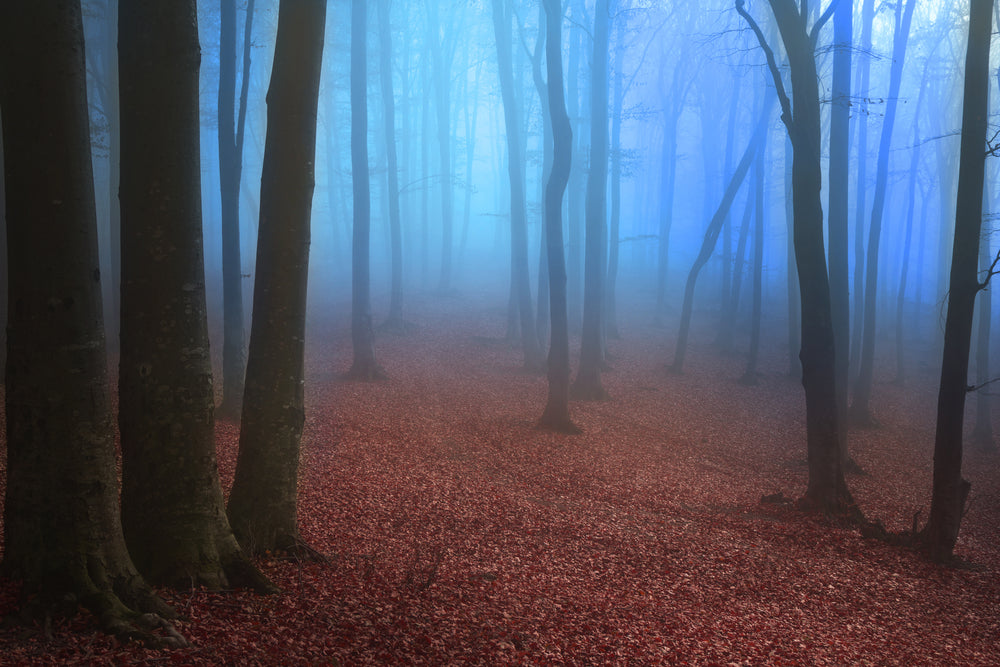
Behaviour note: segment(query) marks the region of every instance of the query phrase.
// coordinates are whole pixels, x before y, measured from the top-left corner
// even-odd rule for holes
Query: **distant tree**
[[[241,551],[227,520],[215,456],[214,400],[208,332],[202,241],[199,91],[199,49],[195,0],[154,3],[126,1],[120,7],[119,25],[122,180],[122,305],[119,377],[119,419],[122,453],[122,522],[129,550],[141,572],[152,582],[176,587],[205,586],[212,588],[249,585],[266,591],[271,587]]]
[[[25,612],[45,619],[56,609],[82,605],[93,613],[102,629],[123,639],[140,638],[158,644],[181,646],[187,643],[163,621],[175,613],[152,592],[132,563],[121,531],[112,412],[108,386],[95,201],[87,107],[85,54],[79,1],[6,3],[0,5],[0,102],[3,112],[3,133],[6,229],[9,252],[9,296],[14,307],[9,312],[5,385],[6,433],[6,491],[4,508],[3,575],[21,581]],[[163,625],[168,634],[158,639],[150,634],[154,625]]]
[[[973,319],[976,295],[986,286],[978,277],[978,259],[982,219],[989,94],[989,62],[994,0],[970,0],[969,33],[966,55],[958,188],[948,301],[938,402],[934,452],[934,468],[931,507],[928,520],[919,537],[928,556],[934,560],[947,561],[952,557],[971,484],[962,477],[963,426]]]
[[[671,373],[682,373],[693,308],[693,301],[697,279],[701,271],[713,254],[721,231],[737,193],[745,179],[756,154],[762,147],[769,117],[773,106],[774,97],[770,96],[760,113],[755,130],[724,192],[720,202],[706,229],[702,244],[686,280],[680,323],[674,358],[670,368]]]
[[[438,287],[439,291],[446,292],[451,289],[453,230],[453,209],[451,171],[451,142],[449,116],[451,111],[450,94],[450,66],[445,57],[442,38],[447,38],[449,31],[445,30],[443,37],[439,15],[439,0],[426,0],[427,34],[433,74],[432,80],[437,124],[437,135],[441,175],[440,180],[442,239],[441,269]]]
[[[979,388],[976,392],[976,417],[972,437],[978,448],[983,451],[996,451],[996,445],[994,441],[990,392],[983,389],[990,379],[990,342],[992,311],[991,290],[983,289],[978,298],[976,345],[976,384]],[[981,272],[988,272],[991,268],[993,257],[991,252],[990,233],[984,229],[980,242],[979,259]]]
[[[512,282],[520,324],[522,349],[525,369],[536,371],[542,368],[542,353],[536,333],[529,278],[526,199],[524,180],[524,159],[518,108],[513,72],[511,41],[511,14],[508,0],[492,0],[492,15],[497,52],[508,154],[508,172],[510,185],[511,257]]]
[[[280,0],[273,66],[267,98],[267,122],[261,190],[253,308],[239,448],[234,481],[228,504],[229,519],[240,543],[251,552],[278,551],[311,554],[300,538],[297,522],[297,503],[299,448],[304,419],[304,335],[311,206],[313,192],[317,109],[327,0]]]
[[[880,239],[888,182],[889,158],[892,134],[898,105],[903,65],[912,17],[916,1],[908,0],[904,9],[901,1],[896,5],[892,63],[890,67],[890,80],[885,114],[883,120],[876,171],[876,182],[874,191],[867,249],[864,304],[859,373],[855,383],[850,411],[851,420],[858,425],[875,425],[870,406],[874,369],[874,357],[877,304],[878,258]]]
[[[591,75],[590,107],[591,115],[591,144],[585,208],[585,256],[583,322],[580,361],[572,392],[576,398],[586,400],[602,400],[608,397],[601,381],[601,368],[604,363],[602,325],[605,295],[607,232],[607,207],[606,194],[608,170],[608,120],[609,0],[597,0],[594,11],[593,51]]]
[[[763,300],[763,260],[765,217],[764,212],[764,195],[766,138],[766,134],[763,143],[757,151],[754,164],[753,206],[754,210],[754,249],[751,324],[751,336],[746,369],[739,382],[744,385],[756,385],[760,343]]]
[[[379,18],[378,22],[380,83],[383,103],[383,119],[386,144],[388,205],[391,252],[391,280],[389,312],[383,328],[394,331],[403,331],[406,327],[403,317],[403,261],[397,150],[395,126],[395,106],[392,67],[391,10],[392,0],[380,0],[378,6]]]
[[[246,357],[245,352],[240,240],[239,201],[249,79],[251,36],[255,0],[247,1],[243,46],[243,68],[237,120],[236,116],[236,0],[222,0],[220,6],[220,45],[218,111],[218,132],[222,242],[223,309],[223,394],[219,411],[223,416],[238,417],[243,396]]]
[[[374,346],[374,334],[370,302],[370,208],[370,177],[368,160],[367,79],[367,7],[365,2],[352,0],[351,21],[351,69],[350,74],[351,92],[351,152],[353,195],[352,292],[351,332],[352,336],[353,361],[346,377],[368,381],[385,379],[385,374],[376,361]]]
[[[563,91],[561,27],[563,16],[560,0],[545,0],[547,42],[546,57],[548,110],[551,118],[553,146],[553,162],[545,192],[546,249],[548,254],[551,332],[548,360],[548,397],[546,407],[539,422],[540,427],[568,433],[578,433],[579,429],[571,421],[568,408],[570,371],[565,258],[562,233],[562,201],[569,178],[572,155],[572,131],[565,104]]]
[[[622,155],[621,132],[625,86],[624,66],[626,47],[627,12],[619,12],[615,18],[616,37],[615,42],[615,70],[612,97],[613,111],[611,115],[610,152],[610,243],[608,252],[607,284],[604,319],[607,335],[613,338],[620,338],[617,323],[617,300],[616,295],[620,248]]]
[[[789,62],[793,97],[789,100],[771,50],[757,24],[744,8],[744,0],[736,0],[736,9],[752,27],[764,51],[781,104],[782,116],[793,145],[793,167],[794,247],[800,287],[802,380],[806,398],[807,455],[810,475],[803,505],[826,511],[859,515],[846,484],[839,451],[839,424],[835,386],[835,355],[829,284],[823,236],[823,216],[821,198],[821,141],[818,78],[814,51],[817,33],[829,15],[829,9],[813,25],[812,32],[807,32],[806,20],[794,0],[769,0]]]

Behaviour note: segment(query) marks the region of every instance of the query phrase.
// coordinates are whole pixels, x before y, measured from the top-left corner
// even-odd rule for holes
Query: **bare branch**
[[[1000,260],[1000,250],[997,254],[987,271],[987,275],[982,281],[978,283],[978,290],[983,290],[987,288],[992,277],[998,273],[1000,273],[996,268]]]
[[[832,16],[840,0],[831,0],[831,1],[827,8],[814,24],[809,36],[811,45],[815,48],[819,33],[824,25]]]
[[[785,125],[794,144],[796,137],[790,101],[786,93],[780,73],[777,66],[773,51],[769,46],[759,26],[750,14],[744,8],[745,0],[736,0],[735,5],[736,10],[747,22],[755,34],[766,58],[767,64],[773,79],[782,111],[781,120]]]

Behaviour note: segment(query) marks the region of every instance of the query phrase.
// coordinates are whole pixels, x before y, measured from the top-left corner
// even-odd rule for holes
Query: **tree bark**
[[[200,177],[199,50],[195,1],[164,3],[123,2],[119,22],[122,181],[120,194],[122,214],[122,305],[119,380],[119,421],[122,451],[122,522],[129,550],[137,566],[150,581],[179,588],[249,586],[269,591],[270,585],[242,553],[227,520],[215,456],[214,401],[204,279]]]
[[[303,375],[306,295],[316,136],[316,122],[326,7],[326,0],[280,0],[272,77],[267,96],[268,127],[264,152],[252,318],[239,452],[228,508],[231,524],[241,544],[255,554],[269,550],[303,552],[297,524],[297,487],[300,441],[304,420],[304,379]]]
[[[0,8],[0,102],[3,112],[3,133],[6,231],[9,250],[9,311],[5,397],[7,446],[3,568],[5,576],[23,581],[22,598],[26,613],[47,616],[53,607],[74,600],[91,611],[103,629],[123,639],[138,638],[163,645],[183,646],[187,643],[167,625],[168,635],[157,639],[150,634],[150,627],[175,613],[154,595],[132,563],[121,531],[112,415],[108,385],[95,204],[88,121],[84,43],[80,2],[70,1],[36,3],[4,3]]]
[[[551,333],[548,360],[548,397],[546,407],[539,421],[539,427],[566,433],[580,433],[579,429],[571,420],[568,407],[570,374],[566,272],[562,232],[562,202],[571,170],[572,132],[563,94],[561,25],[563,17],[560,0],[543,0],[547,16],[546,27],[547,35],[546,52],[548,107],[551,119],[553,146],[553,161],[545,192],[546,249],[548,254]]]
[[[930,517],[920,536],[926,555],[935,560],[951,560],[971,484],[962,477],[963,427],[973,316],[976,296],[983,287],[977,274],[981,226],[989,95],[989,60],[994,0],[970,0],[969,34],[966,59],[958,187],[948,303],[946,319],[934,449],[934,468]]]

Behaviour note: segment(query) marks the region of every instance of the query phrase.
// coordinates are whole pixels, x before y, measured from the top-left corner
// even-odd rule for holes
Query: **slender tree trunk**
[[[934,470],[930,515],[921,537],[926,554],[936,560],[951,560],[971,484],[962,477],[963,422],[975,297],[983,287],[977,275],[985,171],[984,148],[986,144],[989,94],[989,60],[994,0],[970,0],[969,36],[967,47],[958,188],[948,304],[946,320],[934,450]]]
[[[440,292],[445,293],[451,289],[453,208],[451,186],[451,168],[449,119],[450,111],[450,68],[445,61],[441,40],[448,37],[447,30],[442,36],[438,10],[438,0],[427,0],[427,31],[430,41],[431,62],[433,71],[434,98],[437,122],[437,133],[441,178],[440,183],[442,234],[441,270],[438,287]]]
[[[679,330],[674,359],[670,367],[672,373],[682,373],[690,326],[696,282],[700,272],[714,252],[722,228],[737,193],[748,173],[755,154],[762,146],[767,125],[775,97],[769,95],[760,114],[755,130],[728,184],[721,201],[707,228],[699,253],[688,275],[686,283]]]
[[[403,296],[403,272],[402,233],[401,229],[397,155],[395,129],[395,108],[392,75],[391,6],[391,0],[380,0],[379,5],[380,80],[383,103],[383,117],[387,151],[387,182],[392,269],[389,312],[384,327],[396,331],[405,331],[402,308]]]
[[[856,187],[853,287],[853,322],[849,354],[849,379],[857,376],[862,346],[865,267],[865,253],[864,236],[867,207],[868,128],[870,111],[867,103],[869,87],[872,41],[872,28],[874,20],[875,0],[863,0],[861,16],[861,39],[858,63],[858,89],[864,101],[860,103],[856,117],[858,126],[858,151]]]
[[[603,363],[602,334],[602,318],[605,296],[607,233],[607,209],[606,194],[608,170],[608,108],[609,0],[597,0],[594,12],[594,31],[590,103],[591,117],[591,148],[585,207],[585,255],[583,321],[580,360],[573,391],[575,397],[584,400],[601,400],[609,397],[601,382],[601,370]]]
[[[352,331],[353,363],[346,377],[368,381],[385,379],[385,374],[376,361],[370,300],[370,180],[367,138],[367,65],[366,48],[367,6],[364,0],[352,0],[351,27],[351,152],[353,195],[352,292]]]
[[[326,12],[326,0],[281,0],[270,85],[267,96],[268,118],[262,177],[253,309],[238,459],[228,509],[231,523],[242,546],[255,553],[282,551],[309,553],[300,540],[297,522],[297,488],[300,439],[304,422],[304,358],[305,312],[318,98]]]
[[[539,427],[567,433],[578,433],[579,429],[571,421],[568,408],[570,371],[565,260],[562,233],[562,201],[569,178],[571,164],[572,132],[563,94],[561,23],[563,18],[560,0],[544,0],[544,8],[547,14],[546,28],[547,34],[546,52],[548,109],[551,119],[553,146],[553,162],[545,192],[546,245],[550,275],[549,285],[551,306],[551,334],[548,358],[548,397],[546,407],[539,421]]]
[[[764,191],[766,139],[766,134],[757,152],[754,168],[755,173],[754,202],[754,245],[752,310],[751,319],[751,337],[746,370],[740,381],[743,385],[755,385],[757,381],[757,369],[759,354],[762,312],[763,251],[764,237]]]
[[[548,210],[544,202],[544,189],[550,177],[553,159],[552,122],[549,109],[549,97],[545,80],[542,76],[541,68],[543,52],[546,41],[546,16],[544,6],[539,3],[539,32],[532,57],[532,76],[539,98],[543,124],[543,156],[540,182],[543,186],[543,204],[539,254],[538,285],[538,299],[536,324],[539,343],[544,350],[549,338],[550,316],[549,254],[547,246],[548,228],[547,218]]]
[[[982,451],[996,451],[993,434],[991,399],[990,393],[984,386],[990,379],[990,344],[992,309],[990,289],[983,289],[979,295],[976,349],[976,385],[981,387],[976,393],[976,417],[973,432],[973,440]],[[980,242],[979,260],[981,272],[986,273],[989,269],[994,258],[990,245],[990,237],[988,233],[983,233]]]
[[[834,334],[837,405],[840,426],[839,443],[842,465],[848,465],[848,425],[847,421],[850,342],[850,309],[848,260],[850,121],[851,99],[851,51],[853,47],[853,2],[840,2],[835,10],[833,21],[833,61],[830,135],[828,243],[829,249],[829,276]]]
[[[25,612],[45,619],[55,607],[72,600],[91,610],[102,628],[124,640],[141,637],[153,644],[180,646],[187,644],[175,631],[158,639],[138,624],[173,616],[173,611],[156,597],[134,567],[124,541],[120,521],[111,402],[109,396],[87,100],[83,29],[80,2],[5,3],[0,6],[0,62],[17,63],[17,67],[0,67],[0,106],[3,110],[3,132],[6,234],[9,251],[9,299],[14,305],[7,320],[6,409],[6,483],[4,508],[3,575],[21,581]]]
[[[620,14],[616,18],[615,72],[613,90],[613,112],[611,120],[611,175],[610,242],[608,257],[607,288],[605,314],[605,324],[608,337],[616,339],[620,338],[617,322],[617,302],[616,295],[619,264],[621,213],[621,124],[624,93],[624,61],[626,34],[626,14]]]
[[[222,416],[238,417],[242,400],[245,369],[245,353],[240,240],[239,201],[242,165],[242,143],[245,114],[246,94],[241,96],[240,113],[241,127],[237,128],[235,115],[236,75],[236,0],[222,0],[220,8],[220,52],[218,106],[218,135],[222,241],[223,308],[223,396],[219,411]],[[249,81],[249,51],[247,47],[252,23],[253,1],[248,4],[244,43],[244,67],[242,76],[245,91]]]
[[[907,40],[916,0],[908,0],[904,10],[901,3],[897,4],[893,53],[886,110],[882,127],[876,173],[876,184],[873,200],[866,259],[866,270],[863,331],[859,371],[850,408],[851,420],[856,424],[870,426],[876,423],[870,408],[874,369],[874,357],[877,304],[878,258],[881,230],[888,183],[889,155],[897,107]]]
[[[510,15],[507,0],[492,0],[492,12],[507,138],[510,196],[512,279],[512,299],[516,298],[525,368],[534,372],[542,368],[542,354],[537,337],[531,298],[528,267],[528,248],[526,210],[523,169],[524,163],[523,148],[512,66]]]
[[[567,280],[568,319],[574,332],[578,331],[582,320],[583,286],[582,264],[583,246],[583,217],[580,211],[580,200],[579,193],[582,189],[582,180],[585,168],[585,161],[580,150],[582,146],[582,138],[579,131],[580,124],[579,99],[579,72],[581,55],[579,18],[577,14],[577,5],[571,3],[571,13],[573,20],[568,30],[569,47],[568,51],[567,90],[567,112],[570,118],[571,126],[576,123],[578,129],[572,133],[576,142],[572,152],[578,157],[572,163],[566,196],[567,202],[567,261],[568,265]]]
[[[785,213],[787,232],[786,254],[787,274],[788,322],[788,333],[789,377],[802,380],[802,369],[799,354],[801,347],[801,321],[799,280],[795,262],[794,241],[794,217],[792,177],[793,151],[790,136],[785,141],[784,179]]]

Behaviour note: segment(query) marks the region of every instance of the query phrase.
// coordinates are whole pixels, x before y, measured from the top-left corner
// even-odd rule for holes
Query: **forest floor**
[[[311,333],[307,357],[307,418],[302,450],[299,515],[304,538],[331,559],[327,564],[264,558],[259,565],[283,590],[275,596],[194,590],[162,593],[184,617],[177,625],[193,646],[167,653],[116,644],[85,615],[54,622],[52,640],[18,626],[0,629],[0,664],[465,664],[996,665],[1000,660],[1000,456],[967,449],[965,469],[973,490],[956,552],[975,567],[953,568],[929,563],[907,549],[864,538],[855,529],[781,505],[760,503],[763,495],[801,496],[806,483],[803,393],[798,381],[789,377],[782,335],[766,337],[758,386],[740,386],[744,356],[723,354],[711,344],[713,315],[697,312],[684,375],[667,374],[677,328],[654,328],[649,312],[635,311],[610,345],[613,369],[603,374],[610,401],[571,405],[582,436],[556,435],[533,428],[547,395],[545,377],[521,372],[520,351],[502,342],[506,313],[470,295],[463,297],[415,297],[409,306],[416,328],[407,336],[380,335],[376,352],[391,381],[371,384],[341,381],[351,359],[346,317],[316,323],[329,339]],[[920,361],[905,387],[878,381],[873,402],[881,427],[852,433],[850,449],[866,474],[849,476],[849,485],[864,514],[896,531],[910,528],[915,511],[925,518],[929,503],[936,390],[935,360]],[[217,424],[220,470],[225,488],[231,483],[239,425]],[[14,611],[17,586],[1,581],[0,616]]]

